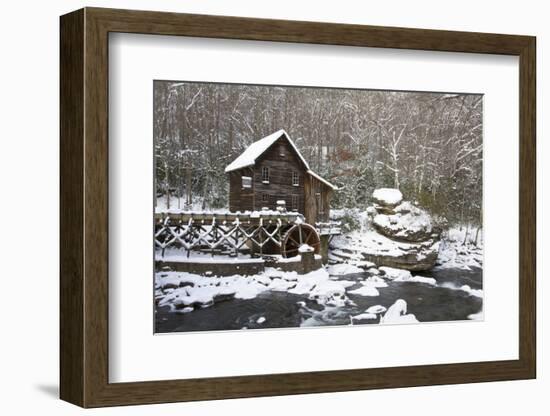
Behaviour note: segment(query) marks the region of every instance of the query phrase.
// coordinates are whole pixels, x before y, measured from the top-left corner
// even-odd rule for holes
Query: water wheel
[[[281,249],[283,257],[293,257],[299,254],[298,248],[303,244],[306,244],[310,246],[314,249],[314,253],[317,254],[320,252],[320,247],[321,245],[320,238],[315,228],[306,223],[293,225],[284,235]]]

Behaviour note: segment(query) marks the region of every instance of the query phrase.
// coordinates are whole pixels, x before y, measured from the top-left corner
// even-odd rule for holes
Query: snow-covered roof
[[[309,166],[307,162],[303,157],[285,130],[281,129],[272,134],[253,143],[239,156],[230,164],[225,169],[226,173],[254,165],[257,159],[274,143],[280,138],[284,136],[288,141],[297,155],[303,163],[308,171],[309,170]]]
[[[305,166],[307,173],[334,190],[338,189],[336,186],[330,183],[318,175],[310,169],[308,164],[285,130],[281,129],[272,134],[253,143],[239,156],[230,164],[225,169],[226,173],[230,172],[254,165],[257,159],[273,144],[279,139],[284,136],[292,147],[296,154]]]
[[[324,179],[313,171],[312,170],[308,170],[307,173],[315,178],[326,185],[334,190],[338,190],[338,187],[332,184]]]

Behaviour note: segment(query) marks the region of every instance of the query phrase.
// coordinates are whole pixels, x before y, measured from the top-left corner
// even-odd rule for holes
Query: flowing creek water
[[[379,288],[380,295],[375,297],[346,294],[356,304],[337,307],[320,305],[306,296],[283,292],[269,291],[262,293],[255,298],[246,300],[235,299],[219,302],[209,307],[184,314],[171,313],[168,307],[159,307],[156,311],[155,332],[159,333],[267,328],[281,328],[307,326],[350,325],[352,316],[359,315],[371,306],[380,305],[388,308],[399,299],[404,299],[408,306],[408,313],[414,314],[419,322],[467,320],[468,316],[481,312],[483,299],[459,288],[467,285],[472,289],[482,289],[482,269],[465,270],[461,269],[444,268],[418,274],[436,279],[437,286],[421,283],[388,281],[388,287]],[[358,273],[331,277],[335,280],[361,281],[367,277],[367,273]],[[353,324],[379,324],[378,318]],[[347,291],[360,287],[360,282],[356,285],[349,287]]]

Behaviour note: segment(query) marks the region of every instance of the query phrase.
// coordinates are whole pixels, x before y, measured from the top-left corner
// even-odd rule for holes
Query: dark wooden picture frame
[[[92,8],[85,8],[60,17],[60,58],[61,211],[60,220],[60,395],[63,400],[85,407],[89,407],[343,391],[536,378],[536,153],[535,144],[536,108],[536,42],[535,37],[336,24]],[[515,360],[298,373],[123,383],[109,383],[108,374],[108,111],[108,36],[110,32],[305,43],[509,55],[519,56],[520,75],[519,86],[519,152],[520,168],[519,197],[519,359]]]

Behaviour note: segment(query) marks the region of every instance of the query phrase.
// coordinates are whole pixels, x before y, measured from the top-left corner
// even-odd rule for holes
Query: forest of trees
[[[429,93],[248,85],[154,81],[154,132],[157,196],[170,194],[183,198],[183,208],[199,203],[203,209],[228,207],[228,179],[223,169],[251,143],[279,129],[285,129],[315,171],[341,188],[333,197],[332,208],[364,208],[370,204],[373,190],[380,187],[399,187],[407,200],[414,200],[435,214],[443,216],[451,223],[482,224],[482,95]]]

